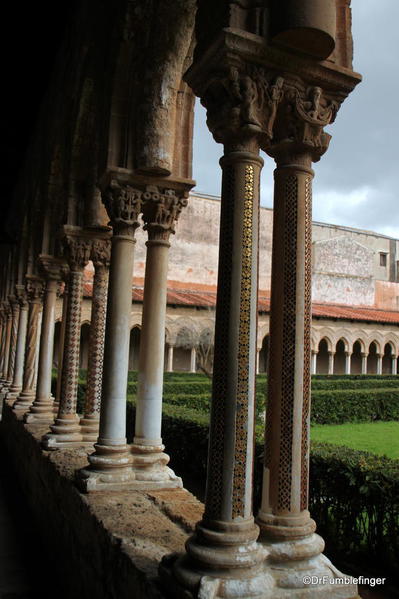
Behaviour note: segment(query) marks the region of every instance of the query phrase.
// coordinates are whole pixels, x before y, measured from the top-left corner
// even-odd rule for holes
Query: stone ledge
[[[185,489],[144,492],[136,491],[98,492],[83,496],[73,484],[74,470],[87,464],[87,449],[79,448],[50,451],[42,450],[39,443],[42,435],[48,430],[46,426],[19,422],[8,405],[4,404],[3,420],[0,424],[1,437],[20,483],[48,553],[52,558],[52,564],[44,564],[43,583],[48,566],[58,570],[65,597],[95,599],[115,598],[122,599],[163,599],[164,595],[158,586],[157,573],[159,562],[165,554],[184,551],[184,544],[188,535],[202,515],[203,505]]]

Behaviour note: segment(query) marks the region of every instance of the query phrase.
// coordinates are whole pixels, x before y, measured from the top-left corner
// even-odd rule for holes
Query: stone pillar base
[[[182,479],[176,476],[172,469],[167,466],[171,458],[164,452],[165,446],[163,445],[156,446],[134,443],[130,447],[132,458],[132,468],[134,473],[136,485],[140,484],[140,489],[146,489],[164,488],[166,482],[169,488],[178,488],[182,487]],[[145,485],[152,485],[146,487]]]
[[[183,488],[182,480],[174,474],[172,470],[166,467],[161,471],[155,466],[154,471],[148,470],[148,477],[143,476],[142,471],[133,468],[134,459],[128,446],[103,446],[95,443],[96,452],[88,458],[91,466],[76,472],[76,481],[79,488],[84,492],[111,490],[154,490],[178,488]],[[168,457],[163,454],[168,461]]]
[[[53,411],[53,403],[51,395],[48,400],[35,401],[31,407],[30,406],[29,412],[25,414],[24,418],[24,422],[28,423],[51,424],[54,422],[55,418]]]
[[[42,446],[46,449],[50,450],[54,449],[63,448],[83,446],[88,446],[83,442],[79,424],[79,417],[74,413],[73,415],[63,415],[55,420],[55,424],[50,427],[52,432],[43,436],[42,441]]]
[[[80,427],[83,440],[92,444],[96,443],[98,439],[99,435],[99,418],[82,417],[80,421]]]
[[[267,571],[266,564],[267,553],[261,545],[256,542],[257,528],[253,526],[240,531],[238,526],[233,524],[231,530],[209,530],[199,523],[195,535],[189,539],[186,545],[187,554],[182,556],[174,555],[165,557],[160,564],[159,571],[163,588],[169,598],[184,599],[270,599],[275,597],[275,582],[273,576]],[[242,538],[242,543],[236,541]]]
[[[29,410],[35,398],[34,391],[30,392],[24,392],[20,393],[13,405],[13,410],[17,416],[22,418],[25,413]]]

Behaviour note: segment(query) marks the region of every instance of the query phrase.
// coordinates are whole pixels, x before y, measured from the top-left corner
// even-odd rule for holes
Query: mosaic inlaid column
[[[29,409],[35,398],[35,389],[37,372],[36,368],[37,356],[37,349],[39,321],[39,316],[41,311],[44,286],[44,282],[39,277],[27,275],[27,281],[26,286],[29,305],[27,332],[25,350],[23,382],[23,386],[22,390],[12,408],[20,418]]]
[[[170,244],[169,239],[182,208],[188,204],[184,197],[180,197],[172,190],[162,191],[155,187],[148,187],[143,194],[143,218],[148,235],[143,303],[142,325],[140,339],[139,368],[134,441],[131,449],[133,457],[133,468],[137,488],[149,488],[182,487],[182,482],[167,465],[169,457],[164,451],[161,436],[162,404],[164,368],[164,359],[168,258]]]
[[[57,373],[56,392],[53,406],[54,418],[58,413],[60,403],[62,383],[62,370],[64,351],[65,340],[66,320],[68,300],[68,294],[69,268],[62,268],[62,280],[64,281],[64,285],[62,293],[62,309],[60,331],[58,344],[58,354]]]
[[[104,353],[104,360],[99,438],[95,446],[95,452],[89,456],[89,467],[78,472],[77,479],[81,488],[86,491],[106,489],[121,489],[135,479],[131,466],[132,459],[126,440],[126,404],[132,300],[132,286],[135,231],[139,225],[138,218],[141,211],[141,191],[134,189],[130,185],[113,180],[103,195],[103,200],[109,215],[113,230],[110,265]]]
[[[18,299],[20,306],[17,341],[15,360],[15,364],[13,381],[10,387],[6,397],[8,399],[16,398],[22,390],[23,382],[24,361],[28,319],[28,312],[29,306],[26,295],[25,288],[23,285],[16,285],[16,290]]]
[[[323,126],[330,122],[335,110],[335,104],[324,97],[321,88],[299,88],[295,90],[287,89],[280,116],[276,120],[274,142],[268,151],[275,159],[277,167],[275,171],[270,327],[270,355],[268,385],[268,404],[265,437],[265,451],[262,502],[257,521],[261,529],[261,540],[268,554],[266,562],[279,588],[272,597],[305,597],[326,596],[334,590],[334,583],[324,582],[336,578],[340,574],[323,554],[324,540],[314,533],[316,526],[308,510],[309,464],[311,325],[312,191],[312,161],[318,160],[328,147],[330,136],[323,132]],[[347,584],[342,591],[342,597],[355,597],[357,593],[356,585]],[[316,576],[320,582],[307,588],[303,581],[305,575]],[[330,352],[329,373],[333,370],[332,352]]]
[[[54,342],[55,310],[57,295],[60,291],[61,269],[59,261],[52,257],[42,255],[40,257],[42,270],[46,279],[46,287],[44,295],[40,342],[37,383],[35,400],[24,418],[25,422],[30,423],[35,422],[48,423],[52,423],[54,419],[54,403],[51,393],[52,366]]]
[[[87,378],[84,413],[83,417],[80,421],[82,441],[93,443],[98,439],[101,401],[105,333],[108,287],[111,242],[107,239],[95,239],[93,242],[91,258],[95,269],[93,285],[88,357]]]
[[[67,234],[65,240],[66,258],[70,266],[69,283],[69,294],[67,306],[64,351],[62,370],[60,403],[57,417],[54,424],[50,426],[51,432],[43,437],[43,446],[48,449],[55,449],[59,447],[65,447],[64,443],[67,442],[67,447],[72,442],[81,442],[79,418],[76,412],[79,368],[81,313],[83,294],[83,277],[84,269],[90,259],[91,241],[77,232],[76,234]]]
[[[250,71],[230,66],[224,75],[212,73],[204,84],[206,90],[200,99],[207,109],[207,123],[215,139],[224,144],[224,155],[221,160],[222,180],[219,249],[218,284],[216,308],[214,354],[207,478],[204,517],[186,544],[186,554],[180,557],[172,556],[163,560],[159,570],[166,590],[176,586],[174,597],[264,598],[274,584],[264,565],[267,554],[257,540],[260,531],[254,520],[252,511],[256,362],[257,340],[259,206],[260,172],[264,161],[259,156],[259,144],[269,138],[281,94],[282,79],[271,76],[261,69],[251,76]]]

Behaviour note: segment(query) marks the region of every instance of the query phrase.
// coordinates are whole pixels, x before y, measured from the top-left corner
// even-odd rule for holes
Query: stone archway
[[[268,371],[269,357],[269,334],[267,334],[263,339],[262,343],[262,347],[260,351],[259,360],[259,372],[260,374],[269,372]]]
[[[328,374],[329,357],[328,342],[324,337],[319,343],[318,347],[317,364],[316,374]]]
[[[346,363],[346,354],[345,349],[346,349],[344,340],[340,339],[336,345],[336,350],[334,358],[334,374],[345,374],[346,371],[345,367]]]
[[[361,344],[359,340],[357,340],[353,345],[353,349],[351,359],[351,374],[361,374],[362,372],[362,348]]]
[[[173,371],[180,372],[178,371],[186,372],[190,372],[191,358],[191,349],[193,346],[193,333],[187,327],[183,327],[177,332],[173,356]]]
[[[369,352],[367,360],[367,374],[377,374],[377,366],[378,362],[377,351],[377,346],[375,342],[374,341],[370,343],[369,348]]]

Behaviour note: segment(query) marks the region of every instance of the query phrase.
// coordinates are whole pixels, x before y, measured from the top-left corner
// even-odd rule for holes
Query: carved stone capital
[[[175,234],[174,226],[183,208],[187,205],[188,201],[186,197],[177,195],[174,189],[164,189],[162,192],[157,186],[147,186],[146,190],[143,194],[143,219],[145,222],[144,229],[148,231],[149,239],[155,239],[168,240],[170,234]]]
[[[28,307],[27,295],[25,286],[23,285],[17,285],[15,286],[16,292],[16,296],[20,306],[23,309]]]
[[[42,301],[45,285],[44,281],[40,278],[36,276],[32,275],[26,275],[26,289],[29,302],[39,303]]]
[[[61,281],[63,278],[62,270],[67,266],[65,262],[61,259],[53,256],[41,254],[38,259],[38,263],[39,269],[44,278],[51,280]]]
[[[92,243],[87,237],[76,235],[71,235],[67,234],[64,239],[65,255],[68,261],[71,271],[76,271],[83,270],[89,261],[90,259]]]
[[[284,87],[284,96],[278,111],[274,125],[272,142],[266,150],[271,156],[281,159],[298,157],[305,152],[311,156],[312,161],[318,161],[328,148],[331,136],[324,132],[324,127],[334,121],[339,105],[334,99],[329,99],[320,87],[314,86],[307,87],[300,82],[295,86],[292,81]],[[295,162],[300,162],[299,158]]]
[[[279,104],[283,96],[283,77],[268,72],[262,67],[246,64],[239,67],[230,65],[223,74],[215,74],[209,79],[209,83],[201,95],[201,102],[207,110],[207,124],[216,141],[226,144],[233,144],[249,139],[256,138],[261,147],[268,144],[272,136],[273,126]]]
[[[91,255],[91,259],[95,267],[95,268],[102,267],[109,267],[110,262],[111,248],[111,244],[110,239],[94,239],[92,244]]]
[[[116,179],[112,179],[102,195],[102,199],[108,213],[113,230],[114,235],[123,234],[134,235],[134,231],[139,225],[138,219],[142,206],[142,191],[134,188],[131,185],[117,181]]]

